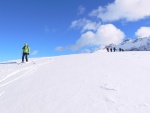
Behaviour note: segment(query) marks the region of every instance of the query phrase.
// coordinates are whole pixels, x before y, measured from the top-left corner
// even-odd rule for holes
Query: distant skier
[[[113,49],[115,53],[116,49],[116,48],[114,47]]]
[[[109,52],[109,47],[106,48],[107,52]]]
[[[124,49],[120,48],[119,48],[120,53],[122,51],[123,53]]]
[[[122,51],[121,47],[120,49],[119,47],[119,51]]]
[[[112,48],[110,48],[111,53],[112,52]]]
[[[22,62],[24,62],[24,56],[26,60],[27,63],[28,61],[28,56],[30,52],[30,49],[27,43],[26,42],[22,49],[23,51],[22,58]]]

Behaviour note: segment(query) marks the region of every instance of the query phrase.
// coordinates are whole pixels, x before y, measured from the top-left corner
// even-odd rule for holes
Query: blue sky
[[[150,14],[149,1],[145,0],[94,0],[34,0],[1,0],[0,3],[0,52],[0,61],[12,60],[16,59],[20,59],[22,54],[22,48],[24,43],[28,43],[31,49],[30,56],[28,57],[36,57],[55,56],[60,55],[73,54],[85,52],[90,52],[96,49],[104,46],[111,43],[119,43],[123,40],[127,38],[134,38],[150,35]]]

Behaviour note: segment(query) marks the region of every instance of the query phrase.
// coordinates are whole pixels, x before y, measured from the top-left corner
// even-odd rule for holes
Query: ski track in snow
[[[32,68],[28,68],[25,70],[20,70],[9,75],[7,75],[9,76],[5,78],[1,81],[0,82],[1,83],[2,82],[6,82],[4,81],[11,77],[16,75],[17,74],[21,73],[20,72],[24,72],[25,73],[21,75],[20,75],[17,77],[7,82],[2,84],[3,85],[0,85],[0,87],[3,87],[21,78],[27,74],[28,74],[34,71],[35,70],[37,69],[34,67],[30,67]],[[28,71],[26,72],[23,71]]]
[[[46,62],[44,62],[37,64],[38,62],[43,60],[44,59],[46,59],[44,58],[39,60],[35,60],[31,62],[24,64],[22,64],[20,65],[19,63],[20,66],[28,64],[31,65],[32,65],[31,63],[33,63],[33,65],[28,67],[23,68],[16,71],[12,72],[2,79],[0,81],[0,88],[5,86],[19,79],[28,74],[30,74],[37,70],[39,67],[47,64],[53,61],[52,59],[49,60],[48,58]],[[14,78],[9,81],[5,83],[6,80],[12,78],[10,77],[14,77]],[[18,77],[15,77],[16,75]]]
[[[6,92],[4,91],[0,93],[0,97]]]

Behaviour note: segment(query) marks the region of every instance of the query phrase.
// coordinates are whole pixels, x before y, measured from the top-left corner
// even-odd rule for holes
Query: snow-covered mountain
[[[22,60],[17,60],[5,62],[0,62],[0,113],[150,113],[150,59],[150,52],[114,52],[98,51],[94,53],[62,56],[42,58],[35,58],[29,59],[29,63],[21,64],[20,61]]]
[[[121,44],[117,45],[116,44],[116,48],[121,48],[127,51],[150,51],[150,36],[148,37],[138,38],[134,40],[128,39],[124,40]]]

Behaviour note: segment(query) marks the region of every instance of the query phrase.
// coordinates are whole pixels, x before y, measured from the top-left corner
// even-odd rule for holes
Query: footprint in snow
[[[107,84],[100,86],[100,88],[108,91],[117,91],[117,89],[107,85]]]

